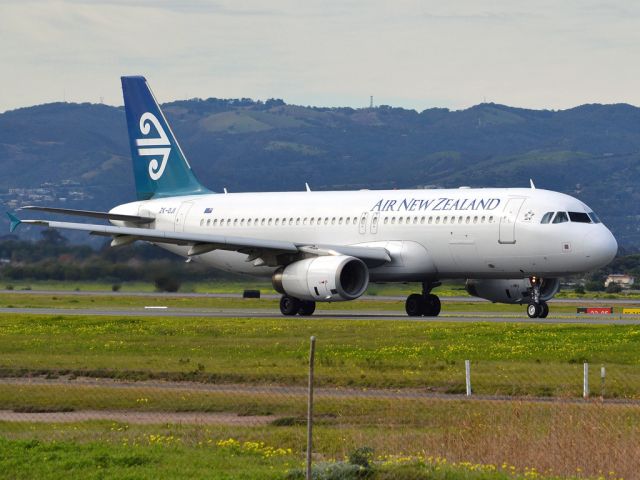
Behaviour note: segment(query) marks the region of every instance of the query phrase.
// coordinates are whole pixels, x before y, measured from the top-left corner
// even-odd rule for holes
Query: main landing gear
[[[529,318],[546,318],[549,312],[549,308],[546,302],[540,299],[540,290],[542,282],[541,278],[533,276],[529,279],[531,284],[532,290],[532,298],[530,302],[527,307],[527,313]]]
[[[409,295],[405,303],[405,307],[406,311],[409,316],[423,316],[434,317],[438,316],[441,310],[441,303],[439,297],[430,293],[431,289],[439,285],[439,283],[424,283],[423,284],[423,294],[413,294]]]
[[[317,304],[313,301],[300,300],[296,298],[286,295],[282,295],[280,302],[280,309],[282,314],[288,316],[293,316],[297,315],[304,316],[309,316],[313,314]]]

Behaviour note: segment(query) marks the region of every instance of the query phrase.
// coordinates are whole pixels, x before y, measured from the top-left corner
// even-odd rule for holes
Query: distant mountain
[[[164,104],[164,110],[199,179],[213,190],[241,191],[302,190],[306,181],[316,190],[372,188],[452,187],[527,186],[532,177],[537,186],[573,194],[594,208],[626,248],[640,248],[640,109],[629,105],[587,105],[560,111],[519,109],[496,104],[481,104],[459,112],[436,108],[420,112],[385,106],[368,109],[301,107],[279,101],[255,102],[249,99],[229,100],[214,99],[179,101]],[[0,196],[9,207],[30,203],[102,209],[135,199],[124,113],[122,108],[91,104],[52,103],[0,113]]]

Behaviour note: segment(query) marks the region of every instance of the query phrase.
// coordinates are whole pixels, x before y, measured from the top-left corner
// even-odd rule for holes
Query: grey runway
[[[124,309],[80,308],[0,308],[0,314],[65,315],[144,317],[192,317],[215,318],[248,318],[318,320],[327,319],[352,321],[361,320],[471,323],[476,322],[507,323],[556,324],[597,324],[630,325],[640,324],[640,315],[586,315],[580,316],[568,314],[561,314],[551,315],[545,319],[529,319],[523,311],[522,315],[488,313],[484,314],[475,314],[467,312],[449,312],[443,311],[439,317],[409,317],[402,311],[389,311],[369,310],[361,312],[318,309],[312,317],[285,317],[279,311],[270,309],[208,309],[186,308],[154,308],[134,307]]]
[[[7,294],[76,296],[127,297],[174,298],[243,298],[242,293],[216,293],[178,292],[174,293],[164,292],[133,292],[121,291],[117,292],[105,291],[48,290],[0,290],[0,294]],[[585,298],[581,299],[573,298],[555,298],[547,302],[551,304],[602,305],[640,305],[640,299],[619,299]],[[395,295],[363,295],[359,300],[374,301],[395,301],[404,302],[407,296]],[[485,299],[468,296],[441,297],[442,302],[489,302]],[[281,294],[261,293],[261,299],[279,299]]]

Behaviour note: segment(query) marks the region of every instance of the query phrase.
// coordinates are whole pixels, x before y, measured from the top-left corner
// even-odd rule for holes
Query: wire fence
[[[348,459],[381,466],[420,465],[422,469],[453,468],[501,472],[512,476],[545,476],[640,479],[640,369],[637,365],[570,363],[468,361],[464,358],[438,363],[421,382],[405,380],[421,375],[419,366],[405,372],[396,387],[393,376],[375,386],[363,386],[368,375],[376,374],[379,380],[389,365],[363,362],[358,371],[341,372],[353,380],[353,387],[336,376],[335,364],[321,352],[331,347],[319,340],[314,364],[313,441],[311,460],[317,470],[337,465],[350,465]],[[134,380],[57,372],[17,374],[16,366],[0,380],[0,427],[3,438],[51,441],[101,441],[133,446],[177,444],[195,448],[209,447],[234,453],[253,452],[266,462],[290,459],[286,466],[290,477],[305,476],[304,462],[308,444],[308,414],[309,408],[308,357],[302,357],[289,380],[232,382],[194,374],[192,379],[172,380],[153,378]]]

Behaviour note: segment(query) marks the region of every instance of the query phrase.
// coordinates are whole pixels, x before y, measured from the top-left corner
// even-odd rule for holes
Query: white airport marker
[[[471,377],[470,366],[470,362],[469,360],[465,360],[465,367],[466,387],[466,396],[471,396],[472,392],[471,387]]]
[[[148,309],[166,309],[169,307],[165,306],[146,306],[143,308]]]

